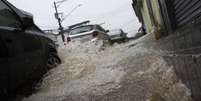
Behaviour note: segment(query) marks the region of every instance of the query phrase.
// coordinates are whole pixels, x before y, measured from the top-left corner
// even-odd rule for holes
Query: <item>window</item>
[[[93,28],[93,26],[81,26],[83,27],[79,27],[74,29],[70,32],[70,35],[74,35],[80,33],[91,31]]]
[[[0,26],[12,27],[16,27],[15,28],[20,26],[21,23],[20,22],[16,15],[14,13],[4,2],[0,1]]]

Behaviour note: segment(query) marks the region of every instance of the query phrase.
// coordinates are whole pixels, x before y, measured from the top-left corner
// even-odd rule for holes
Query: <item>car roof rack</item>
[[[73,29],[73,28],[77,27],[90,23],[90,21],[88,20],[80,23],[79,23],[69,26],[69,29]]]

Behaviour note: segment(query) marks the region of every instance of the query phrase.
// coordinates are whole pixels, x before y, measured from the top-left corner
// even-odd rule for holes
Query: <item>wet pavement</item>
[[[97,43],[79,43],[71,44],[65,47],[60,47],[59,53],[64,63],[58,67],[53,69],[44,76],[43,81],[39,84],[37,92],[28,97],[25,98],[21,101],[191,101],[191,94],[190,90],[185,87],[177,77],[174,72],[173,66],[169,65],[163,57],[157,54],[162,52],[151,47],[147,47],[146,42],[140,41],[131,41],[127,43],[123,44],[115,44],[112,46],[102,47],[102,43],[101,41]]]

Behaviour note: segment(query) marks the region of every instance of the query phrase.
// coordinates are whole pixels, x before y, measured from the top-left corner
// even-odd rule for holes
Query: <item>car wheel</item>
[[[61,65],[61,61],[57,54],[53,52],[51,52],[48,56],[47,65],[48,69],[49,67],[50,69],[55,67],[59,65],[60,63]]]

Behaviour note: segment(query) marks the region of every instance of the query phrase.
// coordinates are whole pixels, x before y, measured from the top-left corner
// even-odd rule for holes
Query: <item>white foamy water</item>
[[[102,48],[102,42],[94,43],[77,43],[66,46],[59,49],[59,53],[61,58],[62,58],[63,62],[59,67],[53,69],[48,73],[44,77],[38,92],[33,94],[29,97],[23,99],[23,101],[191,101],[190,96],[190,91],[180,81],[175,74],[172,66],[167,64],[165,60],[161,57],[154,54],[156,50],[144,47],[143,48],[143,44],[132,42],[125,44],[116,44],[111,47]]]

